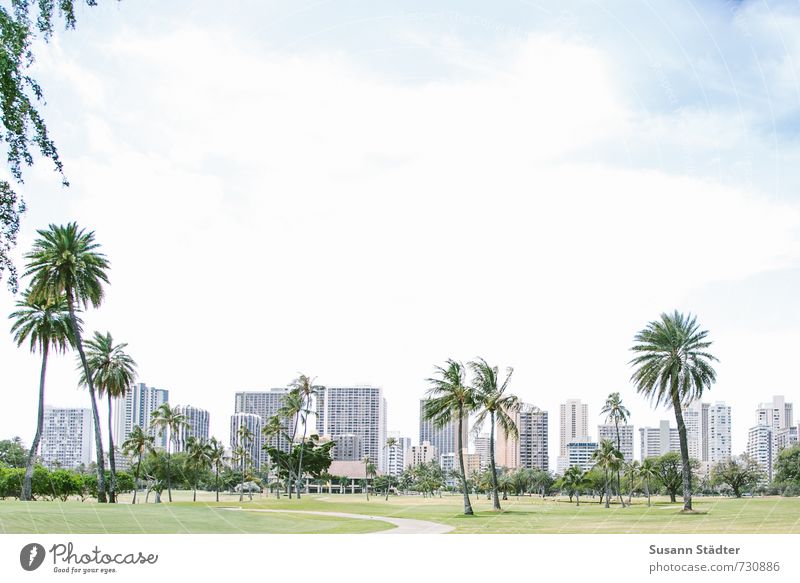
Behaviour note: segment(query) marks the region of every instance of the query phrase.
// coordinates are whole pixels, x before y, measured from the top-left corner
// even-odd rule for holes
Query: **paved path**
[[[286,514],[296,513],[366,520],[375,520],[392,524],[396,526],[396,528],[370,533],[368,534],[442,534],[454,530],[453,526],[428,521],[380,516],[334,512],[267,509],[243,509],[239,508],[238,510],[250,512],[260,512]]]

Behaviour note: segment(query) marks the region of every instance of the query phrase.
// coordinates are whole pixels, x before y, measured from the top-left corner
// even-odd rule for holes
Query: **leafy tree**
[[[738,459],[732,459],[718,463],[712,468],[711,475],[711,482],[715,485],[725,485],[729,487],[736,498],[740,498],[743,492],[754,488],[763,477],[764,475],[756,461],[745,453]]]
[[[180,429],[186,425],[186,417],[167,403],[162,403],[157,409],[152,412],[151,419],[151,426],[158,431],[160,436],[168,435],[166,457],[166,481],[168,492],[168,500],[172,503],[172,473],[170,468],[171,458],[171,446],[176,440],[179,433]]]
[[[800,444],[781,450],[775,463],[775,482],[785,485],[795,485],[800,486]]]
[[[73,342],[65,295],[40,299],[33,297],[26,290],[21,301],[16,304],[17,310],[9,316],[14,320],[11,331],[18,347],[28,341],[31,352],[39,351],[42,356],[38,398],[37,425],[27,460],[21,500],[30,500],[32,495],[32,477],[43,428],[45,399],[45,381],[48,356],[51,349],[63,353]]]
[[[364,489],[366,493],[367,502],[369,500],[369,480],[373,478],[377,475],[377,468],[375,464],[369,456],[364,456],[363,461],[365,468],[365,472]]]
[[[243,424],[239,426],[237,433],[238,442],[236,447],[232,450],[232,455],[234,462],[238,463],[241,473],[241,479],[240,502],[243,502],[244,484],[248,470],[248,461],[252,461],[250,451],[250,445],[254,439],[254,435],[246,425]],[[248,490],[249,495],[252,500],[252,492]]]
[[[572,466],[566,470],[561,480],[562,488],[566,489],[571,503],[573,495],[576,497],[576,506],[580,506],[580,493],[590,485],[586,473],[578,466]]]
[[[123,398],[134,383],[136,362],[124,351],[128,343],[114,344],[110,331],[103,335],[95,331],[93,338],[85,340],[86,356],[90,373],[99,397],[107,396],[109,449],[110,482],[109,491],[109,502],[116,503],[116,473],[115,450],[113,439],[112,403],[114,398]],[[82,367],[79,362],[80,381],[82,385],[87,386],[85,373],[81,372]]]
[[[107,503],[103,452],[100,423],[94,387],[82,342],[80,324],[76,314],[79,303],[84,309],[90,304],[95,307],[99,306],[104,296],[103,283],[109,283],[106,271],[109,266],[104,254],[98,251],[99,245],[95,242],[94,233],[79,228],[76,223],[70,223],[65,226],[50,225],[48,230],[39,230],[31,252],[24,256],[28,259],[25,276],[31,276],[30,296],[37,301],[44,301],[65,295],[72,329],[72,337],[77,348],[89,391],[94,425],[97,456],[98,502]]]
[[[23,467],[5,467],[0,466],[0,498],[4,499],[10,497],[19,498],[21,495],[25,472],[23,460]],[[23,449],[23,456],[26,454]]]
[[[491,367],[484,359],[480,358],[468,364],[474,375],[472,388],[478,413],[475,422],[474,429],[477,433],[488,417],[490,424],[490,466],[493,488],[493,509],[497,511],[501,510],[498,494],[497,469],[495,461],[494,448],[495,425],[499,424],[507,436],[518,437],[518,429],[514,420],[509,414],[517,412],[520,407],[520,402],[515,395],[505,394],[513,372],[512,368],[507,368],[505,379],[500,381],[498,367]]]
[[[620,422],[627,423],[630,413],[622,403],[619,392],[614,392],[608,396],[600,413],[606,415],[606,422],[613,422],[615,427],[616,437],[616,449],[621,452],[621,438],[619,428]],[[620,469],[618,468],[616,473],[617,489],[622,506],[626,507],[622,497],[621,484]]]
[[[18,436],[12,439],[0,440],[0,465],[3,465],[14,468],[22,468],[26,467],[26,462],[28,455],[22,442]]]
[[[637,460],[633,460],[629,463],[625,464],[625,476],[628,480],[628,505],[631,505],[631,499],[634,489],[634,485],[639,476],[639,472],[642,464]]]
[[[56,146],[50,137],[45,122],[36,105],[44,99],[43,89],[28,70],[35,60],[32,45],[35,37],[49,42],[57,21],[61,19],[66,29],[74,29],[76,24],[75,7],[80,4],[79,0],[12,0],[9,8],[0,5],[0,99],[2,103],[0,113],[8,163],[12,178],[20,185],[23,181],[22,167],[32,165],[36,153],[50,160],[61,177],[62,185],[68,186]],[[0,184],[0,280],[5,270],[9,271],[8,286],[15,294],[17,290],[17,273],[9,254],[16,242],[21,216],[25,210],[25,203],[8,181],[2,180]],[[84,0],[89,7],[97,4],[96,0]]]
[[[134,425],[132,430],[122,445],[124,453],[130,457],[136,457],[136,468],[134,473],[135,485],[133,490],[134,494],[132,503],[136,505],[136,500],[138,489],[138,484],[141,473],[141,467],[144,457],[153,450],[154,444],[154,437],[145,433],[139,425]]]
[[[682,461],[681,453],[675,452],[669,452],[654,459],[657,474],[659,481],[670,497],[671,502],[676,502],[676,497],[678,493],[686,483],[686,479],[684,475],[685,467]],[[689,473],[697,466],[697,460],[690,460]]]
[[[651,322],[635,336],[635,343],[631,350],[638,354],[630,362],[635,368],[632,378],[638,391],[648,397],[657,404],[671,406],[674,412],[679,433],[680,453],[682,464],[684,511],[692,511],[691,462],[688,451],[687,432],[681,407],[701,398],[705,390],[710,388],[716,379],[716,373],[711,364],[716,358],[706,350],[713,344],[707,340],[708,332],[700,329],[695,317],[685,315],[676,311],[671,314],[662,314],[660,320]]]
[[[304,399],[299,390],[290,390],[282,399],[282,404],[277,413],[278,417],[286,421],[287,426],[291,426],[291,432],[287,437],[290,451],[295,441],[297,434],[298,426],[303,415],[307,415],[310,411],[306,407]],[[296,472],[297,464],[289,470],[287,477],[287,494],[291,500],[292,494],[292,483],[295,476],[299,481],[299,476],[296,476]]]
[[[463,441],[463,428],[469,414],[475,407],[474,393],[471,388],[465,385],[463,364],[449,358],[444,367],[435,366],[436,377],[427,379],[430,386],[423,411],[424,418],[432,421],[436,427],[441,428],[452,422],[453,417],[458,420],[457,441],[458,470],[462,488],[464,515],[474,515],[469,496],[463,456],[465,445]]]
[[[65,501],[71,496],[79,494],[82,483],[81,475],[75,472],[63,469],[58,469],[49,473],[49,483],[53,497]]]
[[[215,487],[216,501],[219,502],[219,484],[220,470],[226,462],[227,458],[225,454],[225,445],[214,437],[212,437],[209,443],[209,461],[214,469],[215,475]]]
[[[647,458],[641,462],[638,472],[639,476],[643,481],[648,502],[648,507],[651,507],[651,492],[650,485],[658,476],[658,466],[654,458]]]
[[[303,427],[303,432],[301,440],[301,444],[305,443],[308,421],[308,416],[311,412],[311,403],[312,397],[316,396],[323,387],[314,384],[314,379],[302,374],[290,384],[291,391],[296,391],[300,397],[300,408],[298,412],[301,416]],[[303,456],[304,448],[301,448],[298,463],[297,478],[298,476],[296,493],[298,500],[301,498],[301,483],[303,479]]]
[[[200,476],[204,470],[211,467],[211,449],[209,444],[204,443],[192,436],[187,439],[186,448],[187,455],[185,465],[186,473],[192,477],[191,482],[193,494],[193,502],[196,502],[196,496],[197,486]]]

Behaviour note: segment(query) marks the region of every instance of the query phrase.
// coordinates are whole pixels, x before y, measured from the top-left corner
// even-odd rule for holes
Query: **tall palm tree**
[[[240,496],[239,502],[243,501],[245,475],[245,470],[249,456],[250,455],[248,449],[240,442],[232,451],[232,457],[234,464],[238,464],[241,469]]]
[[[167,446],[166,467],[167,475],[168,500],[172,503],[171,488],[171,446],[176,440],[181,428],[187,425],[186,417],[175,409],[165,402],[152,412],[151,417],[151,426],[158,431],[160,436],[168,435]]]
[[[135,480],[133,502],[135,505],[138,489],[138,484],[141,473],[141,466],[143,458],[154,449],[154,437],[145,433],[139,425],[134,425],[126,440],[122,443],[123,452],[130,457],[136,456],[137,461],[134,478]]]
[[[387,451],[387,460],[389,455],[390,450],[398,445],[398,440],[394,437],[388,437],[386,442],[385,447]],[[385,496],[385,500],[388,501],[389,491],[392,480],[390,476],[387,471],[387,476]]]
[[[641,462],[639,469],[639,475],[644,482],[649,508],[651,505],[651,501],[650,484],[651,480],[656,479],[658,475],[658,468],[653,458],[647,458]]]
[[[499,425],[507,435],[514,438],[518,437],[518,429],[514,420],[509,414],[518,412],[521,405],[517,396],[505,393],[514,369],[507,367],[505,379],[500,382],[498,367],[491,367],[482,357],[467,364],[473,372],[473,380],[472,389],[478,413],[476,418],[474,431],[478,432],[488,417],[490,421],[490,444],[489,449],[493,496],[493,510],[501,510],[498,493],[498,484],[494,450],[495,446],[495,426]]]
[[[627,423],[630,413],[622,403],[619,392],[615,392],[608,395],[600,414],[606,414],[606,422],[612,421],[615,426],[617,450],[621,451],[621,438],[619,428],[619,422]],[[621,486],[620,471],[618,470],[616,475],[617,489],[621,504],[624,509],[625,505],[621,491]]]
[[[609,440],[603,440],[599,449],[595,450],[592,457],[595,461],[596,466],[603,470],[604,475],[605,505],[606,509],[610,507],[610,482],[609,473],[614,472],[621,466],[623,458],[622,454],[615,447],[613,443]]]
[[[192,486],[193,494],[193,502],[196,502],[196,496],[197,484],[200,473],[211,465],[211,453],[210,444],[202,442],[194,436],[190,436],[186,442],[186,451],[187,455],[186,460],[190,473],[194,478]]]
[[[87,232],[75,223],[70,223],[65,226],[49,225],[49,229],[36,231],[40,237],[35,240],[32,251],[25,256],[28,261],[24,276],[31,276],[30,293],[38,301],[44,301],[48,298],[57,298],[65,294],[74,339],[87,380],[94,424],[97,459],[98,502],[106,503],[105,468],[99,416],[94,387],[82,343],[80,326],[76,312],[81,304],[85,309],[90,304],[94,307],[99,306],[104,296],[103,283],[108,283],[106,270],[110,267],[105,255],[98,251],[99,245],[95,241],[94,232]]]
[[[300,414],[302,415],[303,431],[301,442],[301,447],[299,455],[297,477],[297,499],[301,499],[301,483],[303,479],[302,469],[304,445],[307,432],[308,420],[308,416],[311,412],[311,401],[313,396],[315,396],[322,387],[314,385],[314,379],[303,374],[290,383],[291,390],[298,392],[301,398]]]
[[[214,467],[215,473],[215,483],[216,501],[219,502],[219,477],[220,467],[223,466],[226,460],[225,449],[224,444],[214,437],[212,437],[209,442],[209,462]]]
[[[265,446],[272,443],[273,438],[275,441],[275,448],[281,451],[281,438],[286,436],[280,412],[270,417],[262,427],[262,433],[264,437]],[[276,472],[276,483],[280,484],[280,469],[281,459],[270,460],[270,466],[274,465]],[[280,499],[280,486],[276,486],[276,498]]]
[[[240,501],[244,500],[243,499],[245,477],[247,472],[247,461],[251,458],[249,450],[255,436],[249,428],[245,425],[240,425],[237,431],[238,444],[235,453],[236,459],[241,463],[242,473],[241,484]],[[248,489],[251,500],[252,498],[252,492]]]
[[[707,340],[708,332],[700,329],[695,317],[675,311],[671,314],[662,314],[659,320],[648,323],[646,327],[635,335],[635,343],[631,349],[638,355],[629,362],[635,369],[632,378],[638,392],[650,398],[657,405],[672,406],[678,428],[682,463],[684,511],[692,511],[691,480],[691,467],[688,449],[687,433],[681,407],[701,398],[704,391],[716,381],[716,373],[711,364],[718,359],[707,351],[713,342]]]
[[[28,341],[32,353],[38,349],[42,356],[42,362],[40,376],[36,432],[29,452],[20,500],[30,500],[32,496],[32,477],[36,456],[42,435],[45,397],[45,380],[48,357],[51,349],[63,353],[74,342],[65,295],[61,295],[50,298],[38,299],[32,296],[26,290],[21,301],[16,303],[17,310],[8,317],[14,320],[11,329],[17,347]]]
[[[286,423],[291,426],[291,432],[289,436],[289,441],[288,450],[291,454],[296,438],[299,424],[303,415],[308,410],[305,408],[304,399],[299,390],[293,389],[283,396],[281,406],[276,413],[288,422]],[[290,499],[292,498],[292,480],[294,476],[294,469],[290,467],[288,473],[287,493]]]
[[[462,488],[464,511],[464,515],[473,515],[466,475],[463,452],[465,445],[463,441],[464,424],[469,414],[475,408],[475,402],[473,390],[465,384],[465,371],[462,364],[449,358],[444,367],[435,366],[436,377],[426,379],[430,386],[423,412],[425,418],[432,421],[436,427],[441,428],[452,422],[453,418],[458,420],[457,441],[458,468]]]
[[[104,335],[95,331],[93,338],[84,341],[89,370],[99,397],[107,396],[108,404],[109,460],[111,479],[108,493],[109,502],[116,503],[116,470],[113,438],[112,409],[113,399],[124,397],[132,386],[135,378],[135,372],[136,362],[124,351],[128,343],[114,344],[113,339],[109,331]],[[86,377],[79,362],[80,384],[86,386],[87,382]]]
[[[629,507],[631,504],[632,492],[633,494],[635,480],[639,477],[639,471],[641,466],[640,462],[636,460],[632,460],[631,462],[625,465],[625,474],[629,481],[629,490],[628,503]]]
[[[373,479],[377,474],[377,468],[375,464],[369,456],[364,456],[363,461],[365,465],[365,488],[367,501],[369,501],[369,479]]]
[[[576,506],[580,506],[580,493],[587,485],[586,473],[578,466],[572,466],[565,471],[562,481],[562,484],[567,488],[570,493],[570,502],[571,500],[571,494],[574,493],[576,497]]]

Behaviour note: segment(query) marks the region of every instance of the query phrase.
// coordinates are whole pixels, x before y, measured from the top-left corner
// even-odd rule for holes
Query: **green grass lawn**
[[[301,501],[257,496],[240,504],[244,511],[223,510],[221,506],[240,506],[237,496],[225,495],[219,505],[213,501],[213,493],[201,493],[197,503],[192,503],[190,493],[176,491],[173,504],[101,505],[90,502],[32,502],[0,501],[0,532],[15,533],[140,533],[363,533],[391,527],[386,523],[310,515],[301,515],[248,512],[247,509],[312,510],[420,519],[453,525],[458,533],[800,533],[800,498],[695,498],[696,514],[681,514],[681,504],[671,504],[665,499],[658,499],[650,509],[644,500],[634,500],[634,507],[623,509],[614,504],[609,511],[592,498],[583,500],[579,508],[565,500],[522,497],[503,501],[503,513],[494,513],[485,497],[472,499],[477,515],[466,518],[461,512],[461,496],[446,495],[442,498],[423,498],[419,496],[392,496],[387,503],[380,497],[372,496],[368,503],[363,495],[305,495]]]

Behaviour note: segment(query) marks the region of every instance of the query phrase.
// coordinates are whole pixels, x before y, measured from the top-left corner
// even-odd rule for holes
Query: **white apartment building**
[[[87,408],[59,408],[45,405],[43,429],[40,444],[40,455],[44,466],[51,467],[75,468],[81,465],[88,466],[93,458],[94,428],[91,411]]]
[[[797,443],[798,438],[796,429],[793,425],[793,404],[785,402],[784,396],[778,395],[773,397],[772,402],[760,403],[756,410],[756,426],[749,429],[747,451],[757,462],[769,480],[773,479],[774,468],[773,466],[781,450]],[[763,450],[768,441],[770,449],[768,456]]]
[[[177,413],[184,415],[186,421],[186,425],[180,428],[176,437],[175,443],[176,451],[179,452],[185,451],[187,441],[191,436],[203,443],[208,442],[209,438],[210,416],[209,411],[189,405],[183,406],[179,406],[174,407]]]
[[[688,452],[691,459],[702,460],[702,403],[694,403],[690,406],[683,406],[682,411],[686,432]]]
[[[458,419],[454,419],[444,427],[438,428],[433,421],[427,420],[425,418],[424,412],[427,399],[420,399],[419,443],[428,442],[432,444],[436,448],[440,455],[457,452],[458,442]],[[462,423],[462,448],[468,448],[468,438],[469,418],[465,417]]]
[[[263,439],[262,430],[262,421],[259,415],[248,413],[236,413],[230,417],[230,436],[231,452],[235,451],[240,445],[239,432],[241,427],[246,427],[253,437],[243,444],[249,455],[247,467],[257,471],[261,468]],[[242,461],[232,461],[234,467],[238,469],[242,469]]]
[[[317,430],[320,435],[334,435],[353,434],[358,436],[361,440],[363,455],[374,461],[379,473],[386,473],[387,465],[387,454],[385,446],[387,435],[386,413],[387,408],[381,387],[365,386],[352,386],[350,387],[326,387],[321,389],[317,397]]]
[[[414,467],[424,463],[428,463],[432,461],[439,461],[439,455],[437,449],[429,442],[426,441],[418,445],[414,445],[409,448],[405,455],[406,467]]]
[[[362,444],[360,436],[352,433],[335,435],[331,436],[335,444],[332,450],[332,459],[343,461],[352,461],[363,460],[364,456]]]
[[[598,448],[598,443],[594,441],[588,436],[573,438],[567,445],[567,468],[577,466],[586,471],[591,470],[595,463],[593,459],[593,454]]]
[[[750,428],[748,432],[747,453],[759,466],[765,477],[765,482],[773,480],[773,430],[771,426],[767,425],[757,425]]]
[[[643,427],[639,429],[640,435],[640,454],[641,460],[662,455],[671,451],[680,452],[679,434],[677,428],[669,427],[669,420],[662,420],[658,427]]]
[[[626,462],[632,461],[634,457],[634,429],[633,425],[623,423],[619,423],[619,448]],[[598,443],[608,440],[612,442],[616,448],[618,446],[617,427],[612,423],[598,424]]]
[[[235,400],[234,413],[244,413],[257,415],[260,419],[262,427],[266,425],[272,417],[276,415],[278,411],[283,405],[284,398],[289,392],[288,388],[280,387],[266,390],[239,391],[235,393]],[[291,446],[291,441],[284,436],[293,434],[292,432],[302,433],[302,428],[298,422],[298,415],[291,419],[280,418],[283,435],[272,436],[269,441],[268,446],[288,452]],[[260,464],[267,464],[270,456],[262,449],[259,453]]]
[[[411,438],[401,436],[399,432],[388,432],[387,438],[395,438],[396,444],[387,448],[387,473],[392,476],[399,476],[403,471],[405,467],[405,453],[411,446]]]
[[[485,469],[489,467],[490,463],[490,447],[491,443],[490,436],[486,433],[484,433],[475,437],[474,442],[475,453],[479,456],[479,463],[480,469]]]
[[[160,436],[158,431],[151,427],[151,417],[153,412],[164,403],[169,401],[169,391],[165,389],[160,389],[149,387],[144,383],[137,383],[128,391],[124,397],[114,399],[114,442],[121,445],[128,437],[134,426],[139,426],[144,431],[155,438],[155,447],[166,448],[168,436],[165,430]]]
[[[731,434],[732,430],[731,407],[722,402],[717,402],[711,405],[702,404],[707,412],[707,422],[704,433],[703,456],[701,461],[709,463],[712,467],[721,462],[730,461],[732,453],[732,439]]]
[[[568,457],[567,446],[574,438],[582,438],[588,435],[588,404],[583,403],[578,399],[569,399],[560,405],[559,453],[557,463],[558,471],[561,473],[565,469],[570,466]]]

